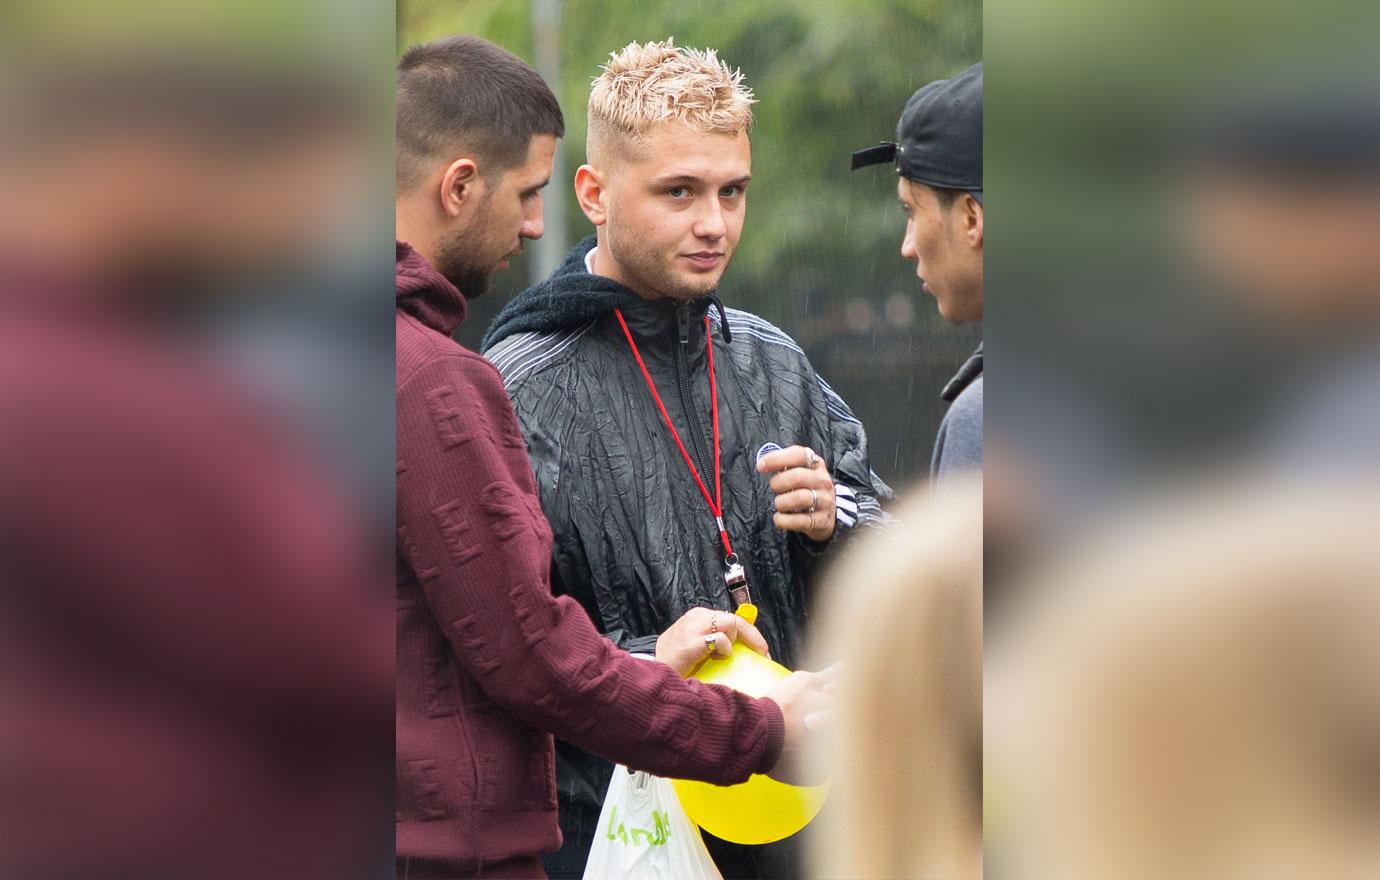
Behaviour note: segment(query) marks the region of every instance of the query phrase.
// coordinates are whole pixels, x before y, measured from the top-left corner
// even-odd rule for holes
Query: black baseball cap
[[[981,203],[983,186],[983,68],[980,62],[950,79],[932,82],[916,91],[906,104],[897,126],[896,143],[888,142],[852,153],[852,169],[894,161],[898,174],[911,180],[936,187],[971,192]]]

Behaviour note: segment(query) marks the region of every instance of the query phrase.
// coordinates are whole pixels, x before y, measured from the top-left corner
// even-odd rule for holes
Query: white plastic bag
[[[696,826],[688,819],[669,781],[643,772],[632,772],[622,765],[617,765],[605,798],[583,880],[722,880],[722,876],[713,862]]]

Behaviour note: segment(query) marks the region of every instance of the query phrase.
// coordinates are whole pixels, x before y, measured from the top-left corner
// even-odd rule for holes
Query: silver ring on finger
[[[816,511],[818,503],[818,495],[816,490],[812,488],[809,490],[811,493],[811,502],[807,511],[812,514]]]
[[[813,450],[806,448],[806,468],[813,469],[818,461],[818,458]]]
[[[711,654],[715,650],[717,642],[717,636],[714,634],[709,634],[704,637],[705,644]]]

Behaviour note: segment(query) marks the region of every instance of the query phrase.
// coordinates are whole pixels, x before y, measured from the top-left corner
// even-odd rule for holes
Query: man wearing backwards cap
[[[906,104],[897,126],[896,141],[853,153],[852,169],[893,161],[898,174],[898,194],[908,220],[900,255],[914,263],[924,291],[936,298],[940,314],[956,324],[983,320],[983,222],[982,146],[983,78],[981,62],[950,79],[935,81],[916,91]],[[981,344],[945,387],[940,396],[951,404],[940,426],[932,457],[931,474],[936,481],[953,473],[982,469],[982,389],[983,353]]]

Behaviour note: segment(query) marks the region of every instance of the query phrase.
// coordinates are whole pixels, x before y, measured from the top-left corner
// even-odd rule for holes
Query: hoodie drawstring
[[[720,320],[721,334],[725,343],[730,344],[732,340],[726,315],[724,306],[717,296],[711,293],[708,297],[713,306],[717,308]]]

